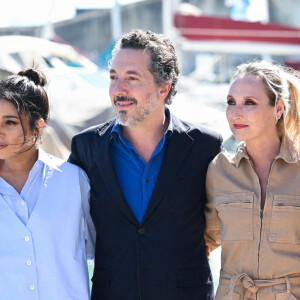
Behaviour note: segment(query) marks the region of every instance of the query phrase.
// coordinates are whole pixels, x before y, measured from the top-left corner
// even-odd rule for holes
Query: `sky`
[[[56,22],[68,19],[74,17],[75,15],[76,8],[84,9],[85,8],[106,8],[111,7],[115,4],[115,0],[7,0],[5,1],[1,1],[0,6],[1,15],[0,22],[0,27],[23,26],[34,26],[43,25],[49,22],[49,21]],[[131,3],[140,0],[117,0],[120,5]]]

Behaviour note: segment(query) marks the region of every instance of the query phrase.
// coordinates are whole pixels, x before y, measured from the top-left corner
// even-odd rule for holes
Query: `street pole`
[[[115,3],[111,10],[111,24],[112,40],[115,41],[119,39],[122,33],[122,29],[121,12],[121,8],[118,0],[115,0]]]

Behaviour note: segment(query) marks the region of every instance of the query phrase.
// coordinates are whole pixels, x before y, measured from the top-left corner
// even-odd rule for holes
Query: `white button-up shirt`
[[[90,188],[88,179],[83,170],[76,166],[56,158],[39,149],[39,158],[30,172],[28,179],[20,194],[7,182],[0,178],[0,278],[0,300],[89,300],[89,284],[87,266],[87,258],[92,259],[94,254],[95,230],[89,212],[89,198]]]

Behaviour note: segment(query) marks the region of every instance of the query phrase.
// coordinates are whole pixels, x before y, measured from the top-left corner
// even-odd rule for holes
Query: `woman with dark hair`
[[[222,245],[220,281],[215,300],[229,300],[238,299],[257,300],[293,300],[300,299],[300,85],[298,75],[295,71],[263,61],[256,61],[251,63],[240,65],[233,76],[227,98],[227,118],[235,139],[241,141],[234,156],[222,152],[210,164],[207,175],[206,240],[210,251]]]
[[[28,69],[1,81],[0,86],[0,239],[0,299],[11,300],[21,299],[26,300],[86,300],[90,299],[89,292],[89,283],[87,267],[87,258],[93,258],[94,237],[94,228],[89,213],[89,198],[90,188],[87,176],[79,167],[63,161],[44,152],[39,146],[39,142],[43,129],[49,118],[49,106],[48,97],[44,87],[46,83],[46,78],[42,72],[35,69]]]

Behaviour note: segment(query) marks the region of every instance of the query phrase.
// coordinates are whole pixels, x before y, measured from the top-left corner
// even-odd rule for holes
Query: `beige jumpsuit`
[[[284,300],[300,299],[300,162],[292,149],[291,142],[285,137],[282,142],[280,152],[272,163],[267,185],[264,209],[261,209],[261,189],[258,177],[247,154],[244,143],[240,143],[234,158],[225,153],[219,154],[209,166],[206,185],[207,195],[206,218],[207,222],[206,235],[206,241],[211,251],[222,244],[220,281],[215,300],[227,299]]]

